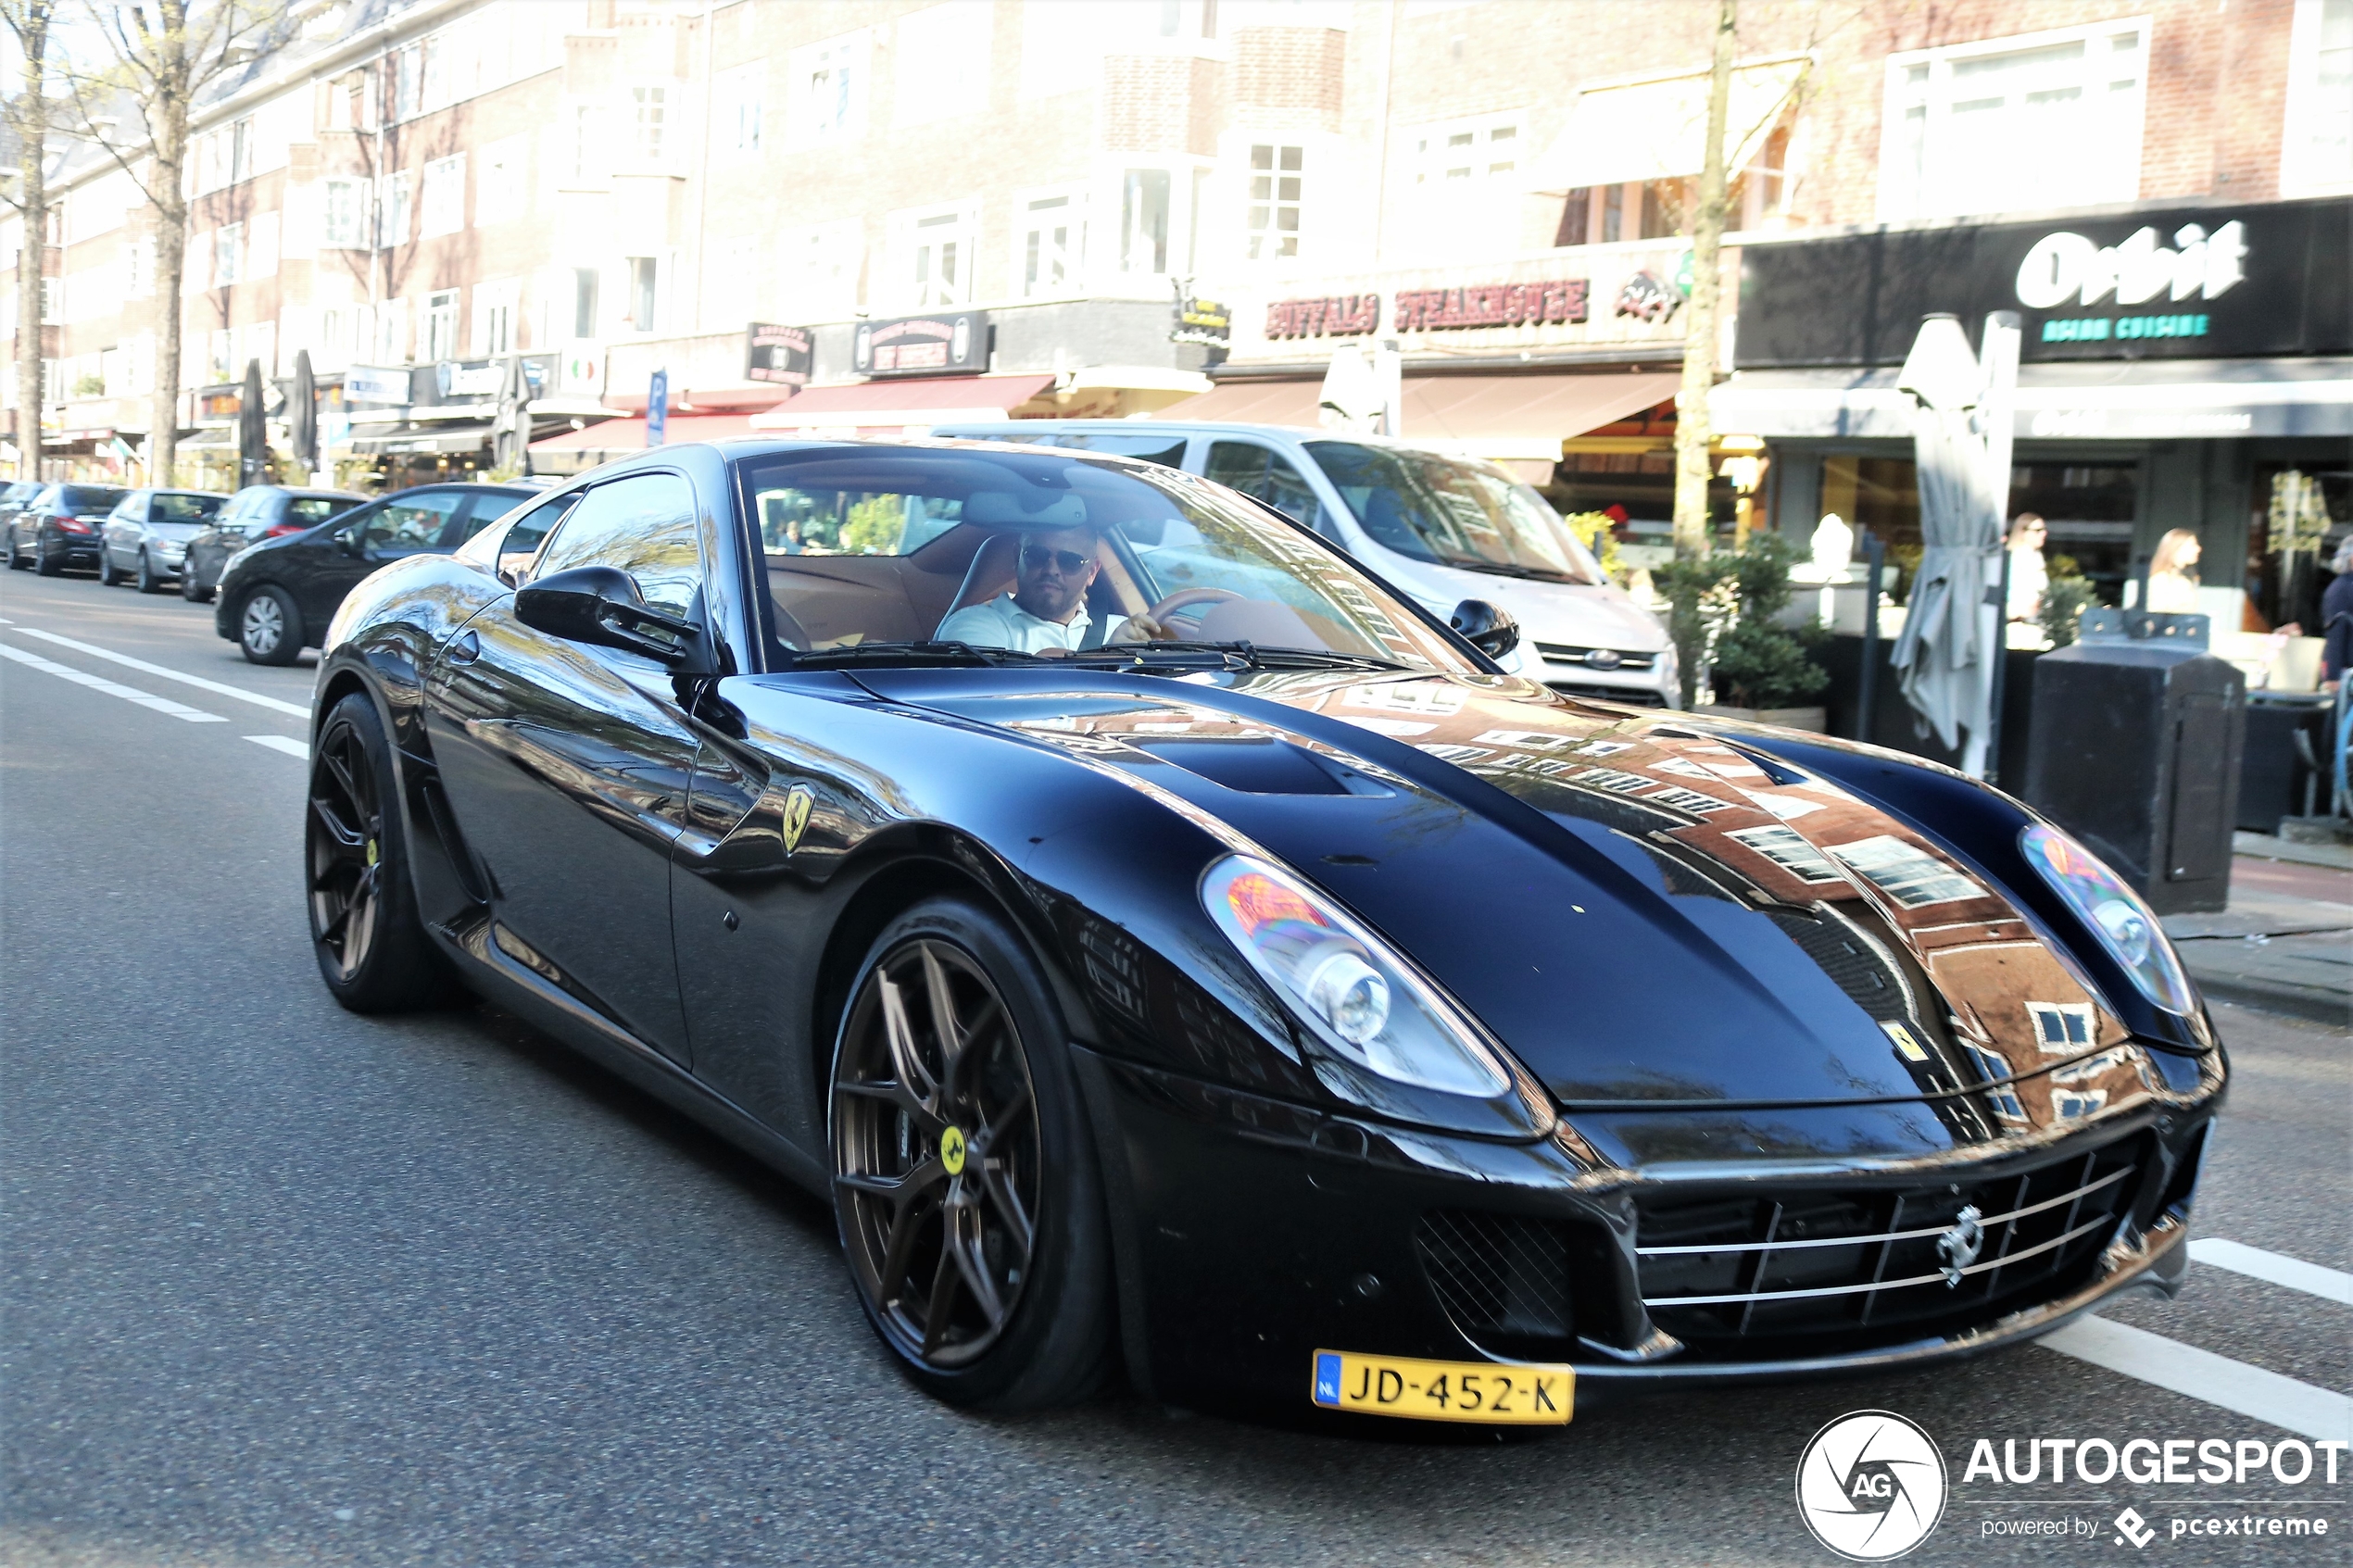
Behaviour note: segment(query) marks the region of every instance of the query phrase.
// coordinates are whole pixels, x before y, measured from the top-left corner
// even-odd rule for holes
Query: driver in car
[[[1020,534],[1014,589],[992,599],[954,611],[940,623],[936,639],[1051,656],[1109,644],[1137,643],[1167,636],[1166,629],[1148,616],[1110,615],[1099,631],[1087,607],[1086,596],[1099,571],[1098,537],[1085,526],[1035,528]]]

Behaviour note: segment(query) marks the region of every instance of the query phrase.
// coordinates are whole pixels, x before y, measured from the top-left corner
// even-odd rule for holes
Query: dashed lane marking
[[[2353,1274],[2223,1238],[2203,1237],[2190,1241],[2190,1254],[2196,1261],[2347,1305],[2353,1305]]]
[[[2087,1315],[2038,1341],[2043,1347],[2141,1381],[2319,1440],[2353,1441],[2353,1399],[2134,1327]]]
[[[19,633],[157,676],[308,721],[309,715],[308,708],[223,683],[173,670],[100,646],[36,628],[19,625]]]
[[[0,656],[12,660],[138,705],[190,722],[225,722],[226,719],[82,671],[13,647],[0,645]]]
[[[280,735],[257,734],[241,737],[245,740],[270,749],[307,761],[310,754],[308,746],[301,741]]]

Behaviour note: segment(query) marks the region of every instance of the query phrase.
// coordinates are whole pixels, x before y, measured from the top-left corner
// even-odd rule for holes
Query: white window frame
[[[910,311],[962,308],[977,296],[974,275],[980,228],[977,200],[896,211],[888,218],[888,295]]]
[[[866,239],[862,220],[851,218],[787,228],[777,233],[778,284],[783,319],[795,321],[848,319],[860,308]]]
[[[1034,189],[1016,193],[1013,199],[1013,230],[1008,294],[1025,299],[1063,297],[1083,294],[1087,279],[1089,207],[1088,186],[1081,184]],[[1059,259],[1064,275],[1060,282],[1051,281],[1051,265]],[[1067,232],[1059,248],[1050,236],[1057,227]],[[1033,240],[1036,244],[1036,278],[1031,277]]]
[[[375,248],[393,249],[409,243],[414,228],[413,204],[409,172],[402,171],[379,177],[375,183]]]
[[[2353,84],[2327,82],[2322,77],[2321,57],[2325,7],[2332,3],[2353,9],[2353,0],[2296,0],[2288,55],[2289,78],[2284,120],[2280,185],[2283,197],[2308,197],[2353,194],[2353,152],[2330,166],[2331,161],[2315,144],[2322,118],[2333,109],[2341,122],[2353,117]]]
[[[484,144],[477,153],[477,191],[474,213],[474,227],[486,227],[513,220],[526,215],[533,206],[529,171],[530,136],[526,132]]]
[[[712,137],[714,153],[721,160],[744,160],[757,158],[762,151],[767,71],[764,59],[716,72],[711,84],[716,99]]]
[[[2087,94],[2107,80],[2109,73],[2091,69],[2103,44],[2128,32],[2136,35],[2137,82],[2129,105],[2129,135],[2115,145],[2111,190],[2064,196],[2057,206],[2085,206],[2135,200],[2139,194],[2151,64],[2151,18],[2141,15],[2069,28],[1976,41],[1891,55],[1885,63],[1878,210],[1881,220],[1896,221],[1915,218],[1971,216],[2017,208],[1969,207],[1931,199],[1931,193],[1954,190],[1956,184],[1936,167],[1943,132],[1954,104],[1952,75],[1955,65],[2082,43],[2087,69],[2078,82]],[[1923,144],[1916,171],[1906,155],[1908,112],[1920,108]],[[2030,209],[2053,204],[2022,198],[2018,208]],[[1916,84],[1911,78],[1916,68],[1924,68],[1924,79]]]
[[[329,177],[320,182],[320,247],[333,249],[369,249],[372,209],[371,182],[360,177]]]
[[[1254,136],[1239,141],[1239,254],[1243,264],[1257,266],[1296,265],[1307,253],[1308,218],[1318,160],[1312,138],[1272,135],[1264,139]],[[1284,233],[1279,219],[1285,207],[1292,210],[1295,226],[1290,231],[1290,255],[1281,254]],[[1284,169],[1286,152],[1299,152],[1299,168],[1295,170]],[[1282,182],[1294,175],[1298,182],[1295,192],[1286,200]],[[1262,170],[1258,163],[1261,148],[1267,152],[1270,165]]]
[[[428,238],[461,232],[466,227],[466,155],[462,152],[427,163],[422,169],[417,215],[418,238]]]
[[[417,355],[420,364],[458,358],[460,349],[461,291],[452,288],[429,292],[424,297],[424,308],[419,313]]]
[[[141,298],[151,296],[154,291],[156,272],[156,245],[152,239],[140,238],[127,242],[122,252],[125,297]]]
[[[623,105],[628,119],[626,144],[631,166],[643,169],[661,169],[668,166],[672,154],[673,112],[679,107],[674,80],[649,79],[630,82],[623,90]]]
[[[274,209],[255,214],[249,221],[245,253],[240,270],[242,281],[251,282],[274,277],[278,269],[283,224],[280,211]]]
[[[409,302],[403,297],[385,300],[371,307],[362,307],[370,312],[364,321],[369,335],[367,361],[386,364],[403,364],[409,361]]]
[[[592,100],[570,99],[563,105],[561,132],[563,140],[559,189],[597,189],[605,186],[612,167],[610,117],[608,106]]]
[[[211,284],[215,287],[232,286],[241,281],[245,227],[242,222],[223,224],[212,232],[210,247]]]
[[[862,30],[812,44],[790,52],[786,90],[786,150],[808,150],[855,141],[865,132],[870,100],[873,52],[871,31]],[[847,87],[836,85],[841,72],[848,72]],[[831,106],[821,116],[820,104]]]
[[[473,289],[471,358],[492,358],[517,352],[521,346],[521,305],[522,286],[521,280],[502,280],[477,284]]]
[[[1502,189],[1516,191],[1524,188],[1525,163],[1529,153],[1527,127],[1529,113],[1524,108],[1477,117],[1401,128],[1400,137],[1408,146],[1405,168],[1408,189],[1416,196],[1428,201]],[[1508,157],[1497,157],[1498,142],[1504,145]],[[1457,137],[1469,138],[1458,150],[1453,144]]]

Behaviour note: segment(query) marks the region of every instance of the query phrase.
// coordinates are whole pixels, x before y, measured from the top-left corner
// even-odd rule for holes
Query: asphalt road
[[[2233,1008],[2217,1010],[2236,1060],[2235,1095],[2208,1173],[2199,1233],[2321,1267],[2285,1286],[2201,1262],[2180,1303],[2120,1303],[2104,1317],[2158,1336],[2129,1345],[2130,1377],[2041,1346],[1902,1378],[1661,1398],[1530,1442],[1458,1442],[1403,1423],[1341,1441],[1169,1411],[1122,1394],[1053,1416],[991,1421],[935,1406],[900,1381],[858,1314],[823,1205],[513,1020],[480,1007],[389,1022],[343,1014],[316,982],[299,897],[300,716],[102,658],[97,648],[300,709],[310,674],[246,666],[198,608],[93,583],[0,575],[0,1559],[10,1564],[599,1564],[1076,1562],[1826,1564],[1792,1499],[1799,1453],[1825,1421],[1865,1407],[1901,1411],[1936,1438],[1953,1478],[1944,1520],[1909,1562],[2116,1561],[2115,1515],[2129,1503],[2158,1529],[2145,1553],[2171,1563],[2343,1562],[2353,1522],[2353,1462],[2294,1486],[2259,1471],[2243,1485],[1997,1484],[1962,1473],[1978,1438],[2281,1439],[2344,1431],[2353,1381],[2353,1053],[2343,1032]],[[2214,1515],[2328,1519],[2327,1538],[2171,1537],[2169,1521]],[[2018,1519],[2084,1521],[2059,1539],[1988,1534]]]

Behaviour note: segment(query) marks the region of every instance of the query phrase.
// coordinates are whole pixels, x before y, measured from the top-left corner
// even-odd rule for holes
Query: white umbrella
[[[1996,428],[2009,419],[2008,383],[2015,383],[2016,320],[1988,320],[1986,363],[1971,351],[1957,319],[1945,314],[1927,317],[1899,377],[1899,386],[1915,399],[1915,445],[1923,555],[1913,583],[1905,627],[1890,657],[1906,700],[1946,748],[1962,748],[1964,771],[1983,777],[1994,666],[2002,655],[1999,607],[1988,606],[1988,586],[1997,581],[2008,479],[2008,433]]]

